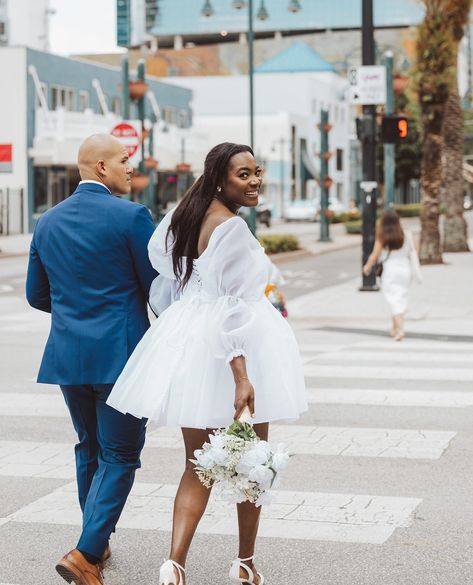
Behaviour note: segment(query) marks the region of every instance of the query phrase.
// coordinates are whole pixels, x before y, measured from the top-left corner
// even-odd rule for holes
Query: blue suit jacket
[[[83,384],[111,384],[115,382],[131,353],[149,326],[147,303],[150,284],[157,275],[149,262],[147,244],[155,228],[149,212],[144,206],[111,195],[105,187],[90,182],[78,186],[73,195],[45,213],[37,223],[31,245],[26,287],[27,299],[32,307],[51,313],[51,329],[38,376],[38,382],[66,385]]]

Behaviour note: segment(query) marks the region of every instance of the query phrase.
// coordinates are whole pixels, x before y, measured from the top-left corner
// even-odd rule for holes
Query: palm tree
[[[445,188],[445,213],[443,251],[448,252],[462,252],[469,251],[467,232],[467,224],[463,216],[464,181],[462,176],[464,140],[464,124],[457,81],[457,75],[455,74],[445,107],[443,127],[444,154],[443,167],[443,180]],[[453,37],[452,51],[456,65],[458,57],[458,50],[459,44],[464,35],[465,27],[468,23],[471,6],[471,0],[449,0],[450,10],[446,12],[450,19],[448,24],[452,31]]]
[[[435,264],[442,263],[439,226],[439,214],[440,192],[442,177],[442,131],[445,106],[456,70],[455,56],[452,50],[454,43],[454,35],[447,23],[446,12],[449,4],[456,4],[455,0],[422,0],[425,7],[425,17],[418,30],[417,57],[417,89],[420,107],[423,134],[421,172],[421,186],[423,195],[421,217],[420,261],[424,264]]]

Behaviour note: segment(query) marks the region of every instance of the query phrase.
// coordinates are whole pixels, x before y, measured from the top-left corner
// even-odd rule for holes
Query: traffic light
[[[381,143],[398,143],[403,142],[409,137],[409,125],[408,118],[404,116],[394,115],[384,115],[382,119],[381,130]]]

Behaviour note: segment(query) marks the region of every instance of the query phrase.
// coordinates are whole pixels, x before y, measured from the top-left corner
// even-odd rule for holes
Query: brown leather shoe
[[[69,583],[73,583],[76,585],[104,585],[103,577],[100,565],[94,565],[88,562],[82,554],[76,548],[66,555],[57,563],[56,568],[57,571],[62,578]]]
[[[102,566],[103,567],[106,562],[110,559],[112,552],[109,544],[107,544],[106,548],[101,558],[101,562],[100,563]]]

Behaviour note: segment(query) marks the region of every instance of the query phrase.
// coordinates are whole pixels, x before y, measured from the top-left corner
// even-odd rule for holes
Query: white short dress
[[[406,312],[408,303],[408,293],[413,277],[420,282],[421,278],[419,271],[417,255],[410,232],[406,231],[404,243],[400,249],[391,251],[383,250],[381,260],[383,263],[383,270],[381,278],[381,289],[390,307],[392,315],[398,315]]]
[[[191,279],[181,294],[177,293],[177,285],[172,266],[172,237],[166,252],[165,241],[172,211],[162,221],[151,238],[148,248],[151,262],[160,275],[153,284],[149,300],[159,316],[137,346],[112,390],[107,403],[121,412],[152,419],[161,425],[197,428],[213,428],[226,426],[233,420],[235,385],[229,363],[236,356],[246,357],[248,376],[255,389],[255,423],[297,419],[307,406],[302,363],[293,331],[287,322],[264,295],[272,265],[258,242],[252,235],[243,219],[234,216],[216,227],[203,254],[195,261]]]

